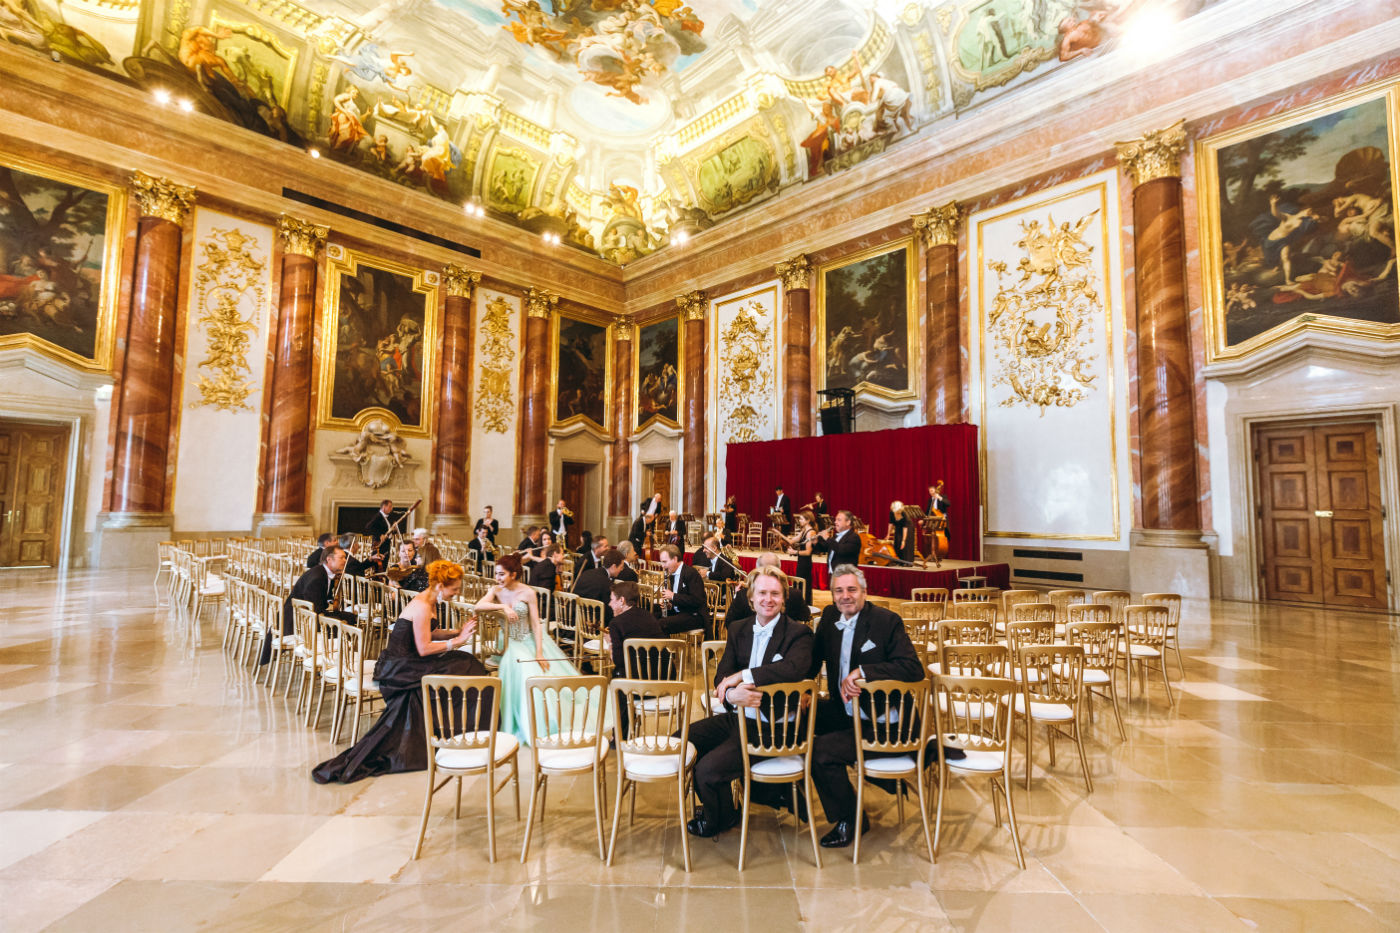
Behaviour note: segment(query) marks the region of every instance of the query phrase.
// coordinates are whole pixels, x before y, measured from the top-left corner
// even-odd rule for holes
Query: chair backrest
[[[722,656],[727,643],[725,640],[706,640],[701,643],[700,653],[703,682],[702,687],[708,692],[712,692],[714,688],[714,677],[717,669],[718,663]]]
[[[1004,618],[1009,618],[1012,608],[1017,605],[1038,603],[1041,598],[1041,593],[1035,590],[1023,589],[1009,589],[1001,593],[1002,610]]]
[[[294,631],[309,652],[315,651],[318,645],[317,636],[316,614],[310,602],[304,600],[296,599],[291,601]]]
[[[1054,623],[1057,615],[1056,607],[1052,604],[1047,602],[1016,603],[1010,607],[1008,619],[1009,622],[1047,622]]]
[[[1093,603],[1108,606],[1111,612],[1109,621],[1124,622],[1123,611],[1131,602],[1131,595],[1128,591],[1114,590],[1106,590],[1093,592]]]
[[[1054,644],[1056,637],[1056,624],[1052,622],[1036,621],[1029,622],[1016,622],[1008,623],[1006,627],[1006,642],[1013,652],[1018,652],[1024,647],[1030,645],[1045,645]]]
[[[1080,697],[1086,653],[1080,645],[1053,644],[1049,645],[1028,645],[1020,648],[1018,661],[1026,696],[1029,702],[1063,704],[1076,708]]]
[[[938,741],[941,746],[976,752],[1002,752],[1005,756],[1004,768],[1010,765],[1010,715],[1013,699],[1021,688],[1010,678],[940,675],[934,678],[934,700],[932,704],[937,722]]]
[[[1131,605],[1125,608],[1125,616],[1124,627],[1129,643],[1162,648],[1167,638],[1170,615],[1168,607],[1161,605]]]
[[[1069,605],[1081,604],[1087,601],[1084,590],[1060,589],[1050,591],[1047,595],[1049,602],[1056,607],[1058,620],[1062,622],[1067,620],[1067,609]]]
[[[988,602],[999,590],[993,587],[976,587],[953,590],[950,600],[954,603],[977,602]]]
[[[1080,622],[1121,622],[1121,613],[1117,612],[1111,605],[1096,602],[1068,606],[1068,624],[1074,624]]]
[[[529,700],[528,704],[531,745],[536,751],[599,747],[605,739],[606,731],[600,724],[604,722],[609,679],[601,676],[528,677],[526,684]]]
[[[946,602],[920,601],[911,600],[897,603],[894,611],[904,619],[907,625],[911,620],[917,620],[923,622],[937,622],[945,617]]]
[[[687,645],[684,640],[664,638],[629,638],[624,643],[625,676],[630,679],[641,680],[685,680],[684,661]]]
[[[932,725],[926,712],[932,686],[926,679],[918,682],[886,681],[867,681],[857,699],[862,726],[858,733],[857,754],[858,761],[863,761],[865,753],[873,752],[900,754],[911,753],[921,754],[925,745],[926,732]]]
[[[499,721],[500,679],[489,676],[428,675],[422,678],[423,703],[425,714],[427,753],[430,760],[438,749],[493,749]],[[487,753],[488,769],[494,768],[494,754]]]
[[[547,622],[552,618],[551,613],[551,607],[553,592],[550,590],[542,587],[530,586],[530,589],[535,592],[536,597],[539,617],[542,622]]]
[[[639,597],[638,606],[649,612],[653,611],[656,601],[658,590],[654,584],[646,583],[638,583],[638,589]]]
[[[1066,632],[1066,640],[1067,644],[1080,646],[1084,652],[1084,668],[1105,671],[1112,675],[1116,668],[1119,640],[1122,633],[1122,627],[1116,622],[1099,621],[1070,623]]]
[[[1169,631],[1174,631],[1180,622],[1182,603],[1182,596],[1172,593],[1147,593],[1142,596],[1141,605],[1162,606],[1167,607],[1169,614],[1169,619],[1168,623]]]
[[[807,756],[811,753],[816,715],[802,715],[803,710],[815,710],[817,686],[814,679],[798,682],[773,684],[752,687],[759,695],[758,717],[738,716],[740,728],[740,743],[746,770],[752,756],[764,757]]]
[[[945,603],[949,598],[949,589],[938,587],[929,588],[912,588],[910,594],[910,600],[916,602]]]
[[[609,688],[613,703],[614,741],[619,753],[654,756],[673,755],[684,752],[688,741],[690,714],[691,685],[684,681],[654,681],[619,678],[611,681]]]
[[[704,584],[707,606],[711,619],[723,611],[722,604],[725,588],[714,582],[706,581]]]
[[[960,602],[946,606],[944,619],[973,620],[983,622],[989,625],[993,625],[996,619],[998,606],[994,602],[984,601],[973,601],[969,602]]]
[[[555,630],[565,636],[567,640],[572,640],[576,635],[576,630],[578,610],[578,597],[572,593],[561,591],[554,594],[555,604]]]
[[[337,619],[324,615],[315,616],[316,642],[319,650],[314,662],[317,669],[323,671],[334,669],[338,675],[340,661],[339,657],[341,648],[339,628],[343,624]]]
[[[937,624],[935,640],[940,654],[943,647],[949,644],[989,644],[996,641],[992,623],[977,620],[945,619]]]
[[[604,630],[604,604],[597,600],[582,598],[577,598],[575,602],[577,607],[576,622],[576,636],[581,642],[593,639],[602,639]]]
[[[340,684],[345,685],[358,682],[361,676],[366,658],[364,632],[357,626],[332,619],[336,628],[338,640],[338,646],[336,654],[340,672]]]
[[[961,643],[941,645],[939,651],[939,661],[941,672],[980,676],[986,674],[999,675],[1010,670],[1011,651],[1006,645],[999,643]]]

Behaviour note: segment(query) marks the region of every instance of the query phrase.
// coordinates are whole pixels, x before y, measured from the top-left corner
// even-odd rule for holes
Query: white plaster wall
[[[665,499],[674,508],[681,499],[681,492],[684,487],[682,444],[683,432],[654,421],[640,432],[632,436],[632,477],[633,501],[629,509],[630,516],[635,520],[637,507],[649,491],[643,485],[647,464],[667,463],[671,464],[671,489]]]

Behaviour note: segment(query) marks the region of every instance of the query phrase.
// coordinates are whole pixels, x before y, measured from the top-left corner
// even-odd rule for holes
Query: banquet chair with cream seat
[[[931,660],[926,663],[929,671],[934,674],[943,673],[942,662],[943,648],[948,645],[959,644],[992,644],[996,642],[992,624],[983,621],[958,619],[943,619],[937,624],[930,652]]]
[[[745,865],[753,783],[786,784],[790,787],[794,815],[799,812],[799,790],[806,800],[814,800],[811,773],[817,687],[814,679],[791,683],[780,683],[752,687],[760,695],[757,716],[738,715],[739,740],[743,758],[741,828],[738,868],[741,873]],[[813,819],[807,820],[816,868],[821,868],[820,848]]]
[[[922,587],[911,589],[909,600],[915,602],[946,603],[949,598],[949,592],[947,588],[937,587]]]
[[[339,637],[336,703],[331,728],[331,742],[337,742],[344,723],[346,706],[353,707],[350,743],[354,744],[358,740],[361,717],[374,700],[382,699],[378,685],[373,676],[377,656],[370,656],[366,650],[366,632],[356,625],[338,622],[337,629]]]
[[[318,729],[327,687],[331,687],[333,698],[333,712],[339,709],[340,673],[340,640],[339,636],[340,620],[319,613],[315,617],[316,641],[317,651],[312,657],[314,691],[307,712],[307,723],[313,731]]]
[[[1084,667],[1084,649],[1077,645],[1049,644],[1028,644],[1019,648],[1017,664],[1023,691],[1015,699],[1015,713],[1025,720],[1026,745],[1025,786],[1029,792],[1033,757],[1034,728],[1038,723],[1046,726],[1049,749],[1050,767],[1056,765],[1055,740],[1057,736],[1073,739],[1078,751],[1088,794],[1093,788],[1079,720],[1079,705],[1082,694],[1082,678]]]
[[[565,677],[531,677],[526,682],[530,708],[529,725],[532,748],[528,811],[520,859],[523,864],[527,860],[538,806],[539,820],[544,820],[549,778],[591,774],[595,827],[600,860],[606,858],[604,827],[607,816],[606,764],[610,743],[603,725],[608,701],[608,678],[599,676],[569,676]]]
[[[253,589],[252,605],[259,607],[264,633],[258,640],[260,652],[262,639],[270,639],[271,652],[270,663],[264,666],[266,681],[270,688],[274,689],[281,672],[285,657],[289,670],[293,662],[295,649],[299,640],[294,627],[291,633],[283,634],[282,601],[273,594],[261,589]]]
[[[1056,607],[1056,621],[1062,624],[1068,623],[1068,606],[1087,602],[1087,595],[1083,590],[1065,589],[1050,590],[1046,595],[1046,600]]]
[[[1053,604],[1046,602],[1017,603],[1010,608],[1005,622],[998,622],[996,626],[998,634],[1004,635],[1007,622],[1048,622],[1056,626],[1056,633],[1063,631],[1061,625],[1056,621],[1057,611]]]
[[[173,541],[159,542],[157,547],[158,557],[158,568],[152,585],[156,591],[158,601],[162,580],[164,576],[168,591],[169,582],[174,573],[174,562],[176,550],[176,545]]]
[[[975,621],[991,626],[994,631],[999,630],[997,622],[998,616],[998,606],[992,602],[973,601],[950,604],[945,609],[944,620]]]
[[[555,594],[555,619],[548,627],[552,636],[560,647],[572,656],[576,655],[578,647],[577,636],[577,601],[579,597],[570,592],[561,591]]]
[[[1166,636],[1167,647],[1173,652],[1178,668],[1180,677],[1184,678],[1185,674],[1179,643],[1179,629],[1182,606],[1182,596],[1172,593],[1146,593],[1142,598],[1142,604],[1150,606],[1165,606],[1169,612]]]
[[[520,817],[518,741],[513,734],[499,732],[500,680],[492,676],[429,675],[422,678],[428,765],[426,792],[420,828],[412,859],[420,856],[426,832],[433,796],[455,777],[457,784],[454,818],[460,820],[462,777],[485,775],[488,861],[496,860],[495,819],[495,798],[508,782],[513,784],[516,819]],[[509,772],[497,780],[497,771],[507,768]]]
[[[714,680],[719,660],[722,658],[727,642],[723,640],[707,640],[702,643],[700,651],[700,673],[702,678],[700,698],[700,705],[706,716],[713,715],[723,711],[723,706],[714,696]]]
[[[934,678],[933,689],[935,700],[932,704],[936,724],[938,765],[937,796],[933,840],[933,856],[935,861],[940,837],[945,795],[953,775],[966,779],[983,778],[992,784],[995,824],[1002,826],[1001,803],[1005,802],[1008,824],[1019,866],[1024,870],[1025,863],[1011,796],[1010,714],[1015,697],[1021,693],[1021,687],[1008,678],[966,677],[939,675]],[[965,758],[947,759],[944,748],[961,749]]]
[[[689,836],[685,829],[688,794],[692,784],[697,752],[689,740],[691,684],[683,681],[647,681],[618,678],[610,683],[617,776],[612,825],[606,861],[611,866],[616,844],[623,796],[630,790],[632,794],[629,823],[634,819],[637,786],[642,783],[675,783],[684,867],[688,873],[691,867]],[[643,711],[649,705],[655,712]]]
[[[1012,653],[1012,679],[1019,681],[1023,676],[1038,676],[1038,669],[1023,670],[1019,662],[1019,654],[1024,647],[1032,645],[1054,645],[1059,637],[1059,626],[1055,623],[1043,621],[1007,623],[1005,641]]]
[[[1008,589],[1001,592],[1001,616],[1005,619],[1010,619],[1013,608],[1018,605],[1038,603],[1042,598],[1042,594],[1038,590],[1022,589]]]
[[[304,701],[308,703],[319,672],[318,659],[323,648],[319,640],[319,632],[316,622],[316,614],[311,603],[304,600],[292,600],[294,630],[297,636],[297,644],[293,647],[289,667],[289,675],[283,696],[289,696],[293,679],[298,685],[294,711],[300,713]]]
[[[897,781],[896,795],[899,823],[904,821],[904,787],[911,782],[917,786],[921,822],[930,861],[934,859],[926,793],[926,748],[933,723],[929,708],[931,689],[929,680],[914,683],[895,681],[867,681],[857,699],[860,715],[852,717],[856,748],[857,804],[855,813],[862,814],[866,779],[883,779]],[[857,818],[852,864],[859,862],[863,820]]]
[[[1124,610],[1132,601],[1131,592],[1118,590],[1105,590],[1092,593],[1092,603],[1109,607],[1111,616],[1106,620],[1122,624],[1124,621]]]
[[[999,676],[1011,670],[1014,659],[1012,651],[1004,644],[994,642],[986,643],[963,642],[955,643],[941,644],[939,651],[939,677],[944,672],[952,676]]]
[[[955,590],[951,593],[951,603],[956,604],[969,602],[982,603],[989,602],[1001,592],[997,587],[980,587],[963,588]],[[948,611],[957,611],[954,607]]]
[[[606,632],[604,604],[597,600],[578,598],[576,602],[577,609],[576,620],[576,664],[581,672],[585,663],[591,664],[595,672],[604,676],[609,676],[612,670],[612,653],[604,646],[604,637]]]
[[[1118,649],[1122,628],[1119,624],[1110,622],[1077,622],[1070,625],[1066,634],[1066,644],[1081,646],[1084,652],[1082,683],[1089,719],[1093,721],[1093,697],[1097,691],[1102,691],[1111,702],[1121,741],[1127,738],[1121,715],[1116,685],[1118,666],[1117,661]]]
[[[1167,672],[1165,654],[1167,643],[1167,631],[1170,621],[1170,611],[1166,605],[1133,605],[1126,607],[1122,641],[1119,645],[1119,652],[1126,668],[1128,700],[1132,700],[1132,675],[1135,666],[1139,674],[1142,691],[1146,697],[1148,669],[1155,665],[1160,672],[1170,708],[1176,707]]]

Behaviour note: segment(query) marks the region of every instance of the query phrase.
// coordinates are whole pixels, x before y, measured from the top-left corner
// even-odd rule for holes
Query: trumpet
[[[566,507],[560,510],[561,514],[571,518],[575,517],[574,516],[574,512]]]

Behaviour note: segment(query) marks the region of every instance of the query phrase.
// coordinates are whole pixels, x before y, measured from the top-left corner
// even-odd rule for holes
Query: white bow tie
[[[853,618],[849,620],[839,620],[835,623],[838,629],[843,632],[853,629],[854,625],[856,624],[857,618]]]

